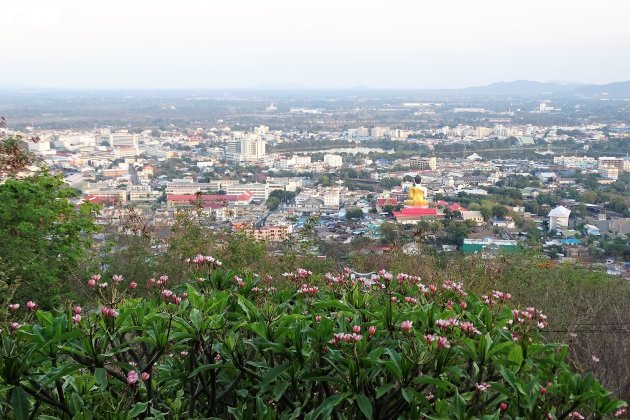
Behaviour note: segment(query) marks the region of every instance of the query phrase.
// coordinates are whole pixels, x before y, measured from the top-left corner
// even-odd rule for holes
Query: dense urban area
[[[630,102],[609,93],[553,94],[453,94],[435,93],[438,100],[427,101],[428,93],[367,91],[350,92],[175,92],[103,94],[103,98],[75,93],[46,92],[41,102],[29,103],[29,93],[8,95],[6,135],[22,135],[28,148],[53,173],[62,174],[65,182],[82,193],[75,203],[87,202],[100,205],[98,221],[109,229],[122,227],[133,213],[158,231],[172,225],[181,211],[194,210],[195,222],[219,231],[241,232],[268,243],[276,254],[300,244],[305,254],[339,260],[354,252],[381,254],[396,250],[415,255],[426,245],[438,252],[480,253],[484,258],[493,258],[498,252],[532,249],[554,264],[567,262],[628,277],[630,218]],[[421,175],[421,186],[430,204],[421,209],[406,209],[403,203],[416,175]],[[159,253],[161,245],[158,234],[152,247]],[[522,88],[517,81],[511,89]]]

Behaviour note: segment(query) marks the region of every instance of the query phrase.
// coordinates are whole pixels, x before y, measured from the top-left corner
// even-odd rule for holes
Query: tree
[[[278,198],[271,196],[267,199],[266,204],[268,209],[272,211],[276,210],[278,207],[280,203],[280,201]]]
[[[496,205],[492,207],[492,215],[498,219],[502,219],[507,215],[508,211],[504,206],[500,205]]]
[[[23,300],[37,299],[42,307],[51,307],[70,295],[67,284],[71,276],[77,269],[91,243],[92,235],[96,230],[92,215],[96,208],[93,204],[84,203],[77,210],[69,200],[78,196],[78,192],[64,183],[61,176],[52,176],[46,172],[42,174],[20,180],[10,179],[0,186],[0,251],[5,265],[13,269],[15,276],[12,281],[15,286],[20,283],[15,295]]]
[[[346,218],[349,219],[361,219],[363,216],[363,212],[360,208],[356,207],[352,208],[347,209],[346,214]]]
[[[397,223],[391,222],[385,222],[381,224],[380,229],[381,240],[386,244],[395,244],[399,241],[400,237],[400,227]]]

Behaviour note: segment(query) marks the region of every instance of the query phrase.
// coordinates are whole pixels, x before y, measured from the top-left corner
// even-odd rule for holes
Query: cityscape
[[[569,420],[630,418],[630,107],[629,2],[621,0],[594,3],[581,0],[377,1],[189,0],[177,3],[155,0],[93,2],[27,0],[0,3],[0,333],[0,419],[296,419],[303,420],[504,419]]]
[[[62,174],[66,183],[82,192],[77,202],[85,201],[103,206],[99,218],[110,227],[123,222],[131,208],[157,228],[172,225],[179,212],[197,208],[197,222],[212,229],[241,232],[271,243],[278,253],[293,239],[312,240],[308,252],[326,259],[327,244],[338,243],[349,253],[361,248],[364,252],[384,253],[395,248],[414,253],[419,239],[439,252],[481,253],[489,258],[497,250],[519,248],[534,249],[555,263],[572,262],[620,276],[628,276],[629,247],[625,238],[630,231],[627,188],[630,170],[630,105],[624,95],[630,95],[628,82],[607,93],[608,85],[589,95],[563,91],[547,94],[478,94],[453,98],[441,94],[430,101],[394,96],[389,92],[366,91],[347,97],[345,92],[317,92],[308,99],[296,92],[287,100],[269,91],[270,103],[246,93],[236,99],[188,96],[159,98],[159,110],[154,99],[136,98],[136,102],[163,114],[144,126],[137,120],[85,128],[87,115],[79,115],[64,128],[46,128],[59,125],[45,112],[27,117],[43,126],[22,125],[20,129],[4,128],[5,134],[39,138],[38,142],[25,141],[26,148],[55,173]],[[200,121],[166,115],[192,98],[208,107],[216,106],[217,118]],[[420,211],[403,205],[416,175],[421,175],[421,188],[428,201]],[[305,238],[301,228],[308,219],[316,221],[316,228]],[[235,100],[248,109],[245,115],[228,110]],[[17,109],[15,120],[25,124]],[[51,102],[65,94],[51,94]],[[418,236],[418,222],[426,232]],[[418,93],[420,99],[431,93]]]

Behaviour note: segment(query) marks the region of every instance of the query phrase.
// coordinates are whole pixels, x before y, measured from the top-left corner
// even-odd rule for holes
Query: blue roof
[[[579,239],[575,238],[566,238],[568,239],[563,239],[559,241],[559,242],[563,244],[574,245],[580,244],[581,242]]]

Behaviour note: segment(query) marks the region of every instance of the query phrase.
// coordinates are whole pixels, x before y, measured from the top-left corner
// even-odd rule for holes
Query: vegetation
[[[536,308],[510,309],[510,294],[497,291],[479,298],[464,291],[461,284],[448,281],[438,287],[406,274],[393,275],[383,270],[370,278],[355,278],[347,269],[337,274],[315,275],[304,269],[284,274],[283,286],[274,287],[271,278],[221,269],[222,262],[201,254],[192,259],[192,280],[176,284],[166,276],[149,279],[146,290],[116,274],[109,279],[95,274],[85,283],[97,304],[93,309],[73,305],[53,313],[40,310],[32,300],[23,307],[12,303],[5,315],[11,326],[3,333],[0,354],[0,393],[6,403],[0,407],[4,417],[26,418],[44,415],[62,418],[118,417],[250,418],[254,416],[328,418],[332,413],[341,418],[447,417],[451,418],[490,417],[564,418],[577,415],[602,416],[624,413],[626,403],[616,400],[589,374],[574,373],[567,363],[567,347],[543,343],[539,330],[547,328],[546,316]]]

